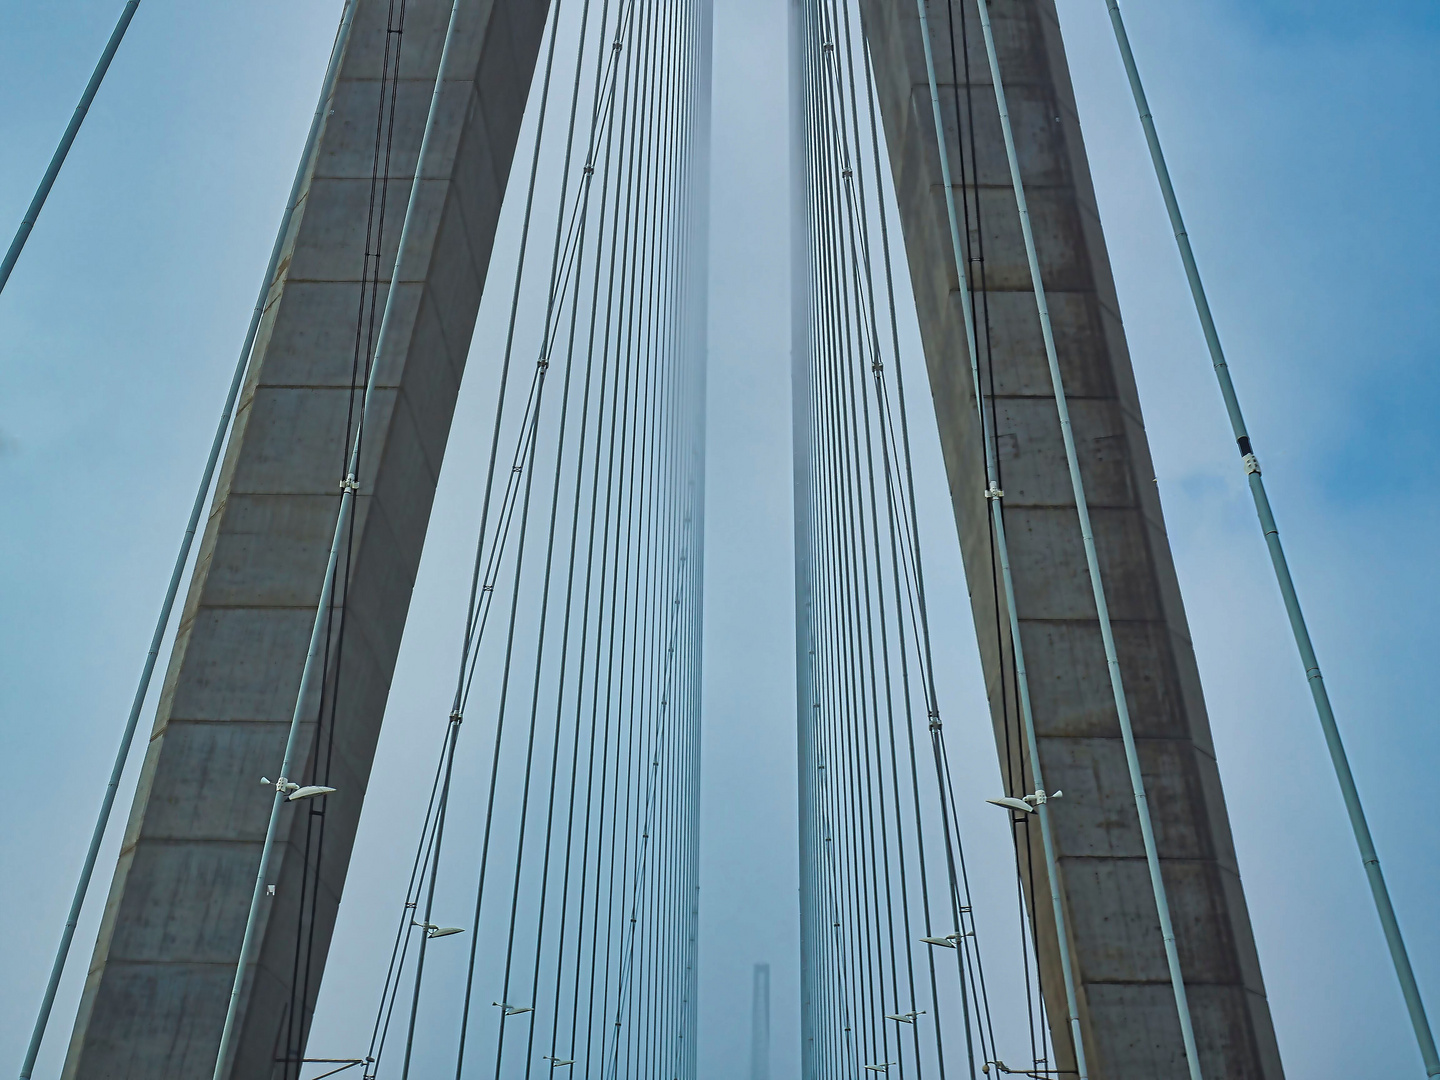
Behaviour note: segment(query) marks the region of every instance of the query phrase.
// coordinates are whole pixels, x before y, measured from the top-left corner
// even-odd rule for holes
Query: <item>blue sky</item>
[[[250,0],[213,6],[146,0],[0,306],[0,1062],[17,1062],[236,350],[304,135],[338,10],[333,0]],[[1440,825],[1429,807],[1440,750],[1429,679],[1440,585],[1431,543],[1437,522],[1440,14],[1430,2],[1133,4],[1126,9],[1133,39],[1383,859],[1432,1013],[1440,1021],[1440,933],[1429,900],[1440,890]],[[1249,903],[1288,1073],[1319,1078],[1420,1072],[1392,976],[1272,581],[1100,0],[1061,0],[1059,7],[1176,559],[1205,686]],[[702,882],[702,1076],[738,1076],[746,1061],[751,964],[771,962],[776,1076],[795,1075],[795,886],[789,519],[783,6],[778,0],[718,0],[708,543],[706,809]],[[119,8],[118,0],[13,5],[0,41],[0,225],[16,223]],[[951,711],[980,714],[963,581],[932,452],[922,492]],[[443,608],[443,562],[464,543],[467,515],[458,485],[444,479],[411,627]],[[391,712],[405,713],[427,690],[423,629],[407,639]],[[67,1034],[79,983],[68,979],[44,1062],[52,1075]],[[385,806],[377,803],[364,824],[356,858],[385,859]],[[347,900],[336,955],[364,937],[365,907]],[[975,784],[993,784],[988,732],[976,728]],[[340,1039],[344,1018],[338,1001],[324,1004],[318,1036]],[[999,861],[1005,847],[977,815],[975,843]],[[93,939],[96,904],[76,946],[82,966]],[[97,901],[107,884],[113,844],[97,877]]]

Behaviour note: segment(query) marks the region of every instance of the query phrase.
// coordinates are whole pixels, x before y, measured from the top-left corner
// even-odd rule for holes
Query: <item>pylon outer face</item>
[[[1278,1078],[1283,1075],[1240,880],[1201,688],[1168,542],[1053,0],[997,0],[990,9],[1119,651],[1206,1076]],[[1046,783],[1066,796],[1051,804],[1092,1077],[1186,1076],[1180,1034],[1111,692],[1013,194],[974,3],[928,6],[956,200],[967,210],[972,245],[983,236],[984,265],[972,262],[982,378],[994,373],[995,430],[1021,629]],[[993,606],[1003,592],[991,557],[981,444],[917,13],[912,1],[861,0],[924,348],[1001,757],[1006,758],[1005,710],[1016,724],[1006,613]],[[1058,1069],[1074,1068],[1045,866],[1037,852],[1027,875],[1027,903],[1039,924],[1041,960]],[[971,49],[968,83],[960,22]]]
[[[63,1074],[68,1078],[172,1080],[211,1076],[270,802],[253,780],[281,760],[335,519],[337,474],[343,463],[356,314],[360,298],[379,78],[386,41],[387,0],[357,0],[355,25],[263,323],[198,561]],[[346,702],[336,729],[325,850],[306,1016],[314,1007],[406,615],[498,217],[548,10],[544,0],[466,3],[446,85],[443,114],[421,193],[422,220],[412,228],[417,276],[400,284],[393,349],[377,374],[379,401],[366,436],[343,669]],[[277,1036],[288,1010],[301,866],[293,841],[313,800],[286,807],[254,965],[245,987],[231,1077],[271,1076]],[[405,201],[415,168],[451,0],[408,0],[390,161],[391,199],[380,272],[382,305]],[[308,778],[313,729],[306,728],[299,757]]]

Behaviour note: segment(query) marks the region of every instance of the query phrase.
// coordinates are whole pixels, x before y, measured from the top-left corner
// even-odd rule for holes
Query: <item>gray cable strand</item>
[[[977,1],[1008,162],[1064,444],[1117,717],[1121,731],[1151,882],[1191,1080],[1201,1080],[1202,1075],[1185,985],[1124,687],[1072,428],[1011,125],[1007,107],[987,0]]]
[[[353,20],[354,6],[347,0],[306,142],[226,398],[171,575],[96,822],[21,1071],[19,1080],[30,1080],[49,1019],[122,776],[183,575],[248,366],[253,345],[318,136],[321,129]],[[84,114],[79,108],[58,154],[36,199],[42,204],[57,171]],[[106,68],[139,0],[132,0],[101,61]],[[22,224],[22,235],[18,235],[0,275],[2,289],[30,227]],[[104,70],[98,68],[80,108],[87,108]],[[26,220],[32,224],[40,206],[33,203]]]
[[[1259,467],[1253,451],[1230,374],[1148,103],[1116,0],[1107,0],[1111,21],[1211,359],[1247,475],[1247,479],[1306,676],[1380,920],[1428,1077],[1440,1076],[1440,1057],[1385,880],[1294,584]]]
[[[925,0],[917,0],[934,124],[944,189],[953,257],[957,275],[977,409],[981,425],[992,517],[1005,587],[1022,720],[1037,790],[1043,790],[1041,767],[1016,608],[1003,517],[998,494],[999,490],[982,398],[974,315],[965,263],[962,253],[934,61]],[[1068,925],[1061,893],[1057,855],[1048,811],[1042,802],[1038,808],[1063,978],[1069,1022],[1080,1080],[1088,1080],[1088,1067],[1079,1015],[1077,983],[1068,943]],[[996,95],[1004,95],[996,74]],[[1023,197],[1016,172],[1017,197]]]
[[[117,50],[132,20],[140,0],[128,0],[96,65],[57,147],[0,266],[0,293],[4,289],[42,209]],[[29,1061],[21,1077],[27,1078],[34,1061]]]
[[[213,1080],[224,1080],[247,964],[256,930],[270,856],[275,845],[279,814],[287,795],[283,788],[293,765],[299,730],[309,701],[313,695],[316,676],[323,664],[322,647],[332,597],[340,548],[347,530],[356,495],[361,438],[374,396],[373,392],[392,318],[404,256],[422,184],[423,171],[434,131],[459,9],[459,0],[453,2],[399,242],[397,263],[392,275],[376,345],[376,360],[371,365],[364,399],[365,405],[355,433],[348,474],[341,490],[340,506],[316,616],[270,814],[225,1021],[216,1058]]]

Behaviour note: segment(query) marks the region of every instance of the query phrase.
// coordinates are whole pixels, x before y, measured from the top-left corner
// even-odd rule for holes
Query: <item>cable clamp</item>
[[[847,166],[842,169],[842,177],[848,179],[853,178],[853,170]]]
[[[542,373],[547,371],[550,363],[549,358],[543,355],[537,359],[537,369]]]
[[[463,715],[459,709],[453,709],[449,715],[449,720],[457,725],[463,722]]]
[[[339,487],[342,493],[348,492],[353,495],[358,493],[359,489],[358,482],[353,474],[349,474],[340,482]]]
[[[833,51],[834,47],[833,43],[827,40],[822,42],[822,50],[828,52]]]
[[[1002,499],[1004,496],[1004,491],[999,488],[998,484],[992,481],[987,489],[983,492],[984,496],[987,500]]]
[[[878,359],[872,360],[872,373],[877,376],[883,373],[884,367],[883,362]]]
[[[1254,453],[1246,453],[1242,459],[1246,475],[1252,474],[1261,475],[1261,470],[1258,459]]]
[[[595,170],[593,164],[587,163],[583,168],[583,173],[588,176],[592,176]]]
[[[617,38],[612,44],[612,50],[618,53],[622,48],[622,42]]]
[[[929,729],[931,733],[939,733],[942,729],[942,725],[938,711],[934,710],[930,710],[928,714],[929,718]]]

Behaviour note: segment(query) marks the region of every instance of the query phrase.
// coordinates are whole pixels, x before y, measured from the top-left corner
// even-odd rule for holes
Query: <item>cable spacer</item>
[[[358,482],[353,474],[349,474],[339,483],[339,489],[344,493],[357,494],[359,490],[359,486]]]
[[[853,178],[853,170],[847,166],[842,169],[842,177],[848,179]]]
[[[622,42],[617,38],[612,44],[612,51],[619,52],[622,48]]]
[[[1261,475],[1261,470],[1258,459],[1254,453],[1246,453],[1242,459],[1246,475],[1252,474]]]
[[[463,715],[459,709],[454,709],[449,715],[449,720],[457,724],[463,722]]]
[[[827,40],[822,42],[822,50],[828,52],[833,51],[834,47],[833,43]]]
[[[871,362],[872,373],[878,376],[883,372],[884,368],[883,361],[876,359]]]
[[[584,174],[588,176],[594,174],[594,164],[587,163],[583,168]]]
[[[1004,491],[997,486],[999,485],[992,481],[989,487],[983,491],[984,496],[987,500],[996,499],[1002,499],[1004,496]]]

